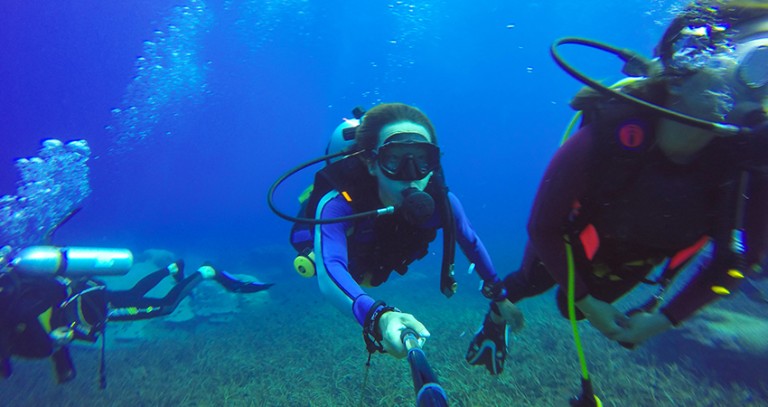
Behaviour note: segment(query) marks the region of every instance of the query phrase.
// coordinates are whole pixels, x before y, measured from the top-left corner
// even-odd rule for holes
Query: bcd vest
[[[688,164],[680,166],[667,160],[657,146],[655,131],[658,118],[646,110],[641,110],[624,102],[603,98],[584,112],[584,125],[592,125],[592,145],[587,173],[588,177],[587,192],[580,200],[581,210],[571,226],[571,231],[581,231],[589,224],[597,230],[603,255],[602,261],[609,265],[620,259],[642,259],[671,256],[683,248],[691,246],[704,234],[712,235],[723,203],[721,186],[735,175],[731,158],[720,139],[715,139]]]
[[[426,256],[429,244],[435,239],[437,229],[442,227],[442,223],[428,227],[417,226],[407,222],[397,210],[394,214],[355,220],[348,232],[348,270],[359,284],[373,286],[377,286],[387,280],[393,270],[404,275],[412,262]],[[338,161],[325,167],[315,175],[314,186],[311,194],[300,210],[300,217],[314,218],[320,199],[332,190],[346,193],[354,213],[358,213],[378,209],[384,206],[378,198],[378,187],[376,178],[370,175],[365,164],[357,157],[353,156]],[[291,243],[297,251],[311,250],[314,244],[313,227],[307,224],[294,223],[291,233]],[[433,177],[425,190],[436,202],[447,201],[447,196],[440,194]]]

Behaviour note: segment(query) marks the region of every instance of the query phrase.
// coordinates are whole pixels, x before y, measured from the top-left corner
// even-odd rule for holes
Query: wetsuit
[[[397,213],[379,218],[314,226],[314,248],[319,286],[324,295],[343,312],[350,312],[361,326],[375,300],[362,290],[361,284],[376,286],[385,281],[393,270],[404,275],[409,263],[427,254],[427,245],[436,237],[436,231],[445,223],[436,210],[430,220],[419,226],[413,226],[404,221]],[[475,269],[482,279],[490,283],[497,282],[498,278],[487,251],[470,224],[456,195],[448,193],[456,224],[456,240],[469,261],[476,265]],[[315,214],[318,219],[335,218],[350,215],[354,212],[353,207],[336,190],[332,190],[320,199]],[[384,206],[376,199],[378,207]]]
[[[724,231],[722,214],[733,212],[725,209],[723,186],[733,182],[738,154],[728,154],[730,148],[720,139],[715,139],[687,165],[677,165],[667,160],[652,142],[641,158],[621,163],[608,156],[596,154],[598,144],[605,142],[596,126],[589,125],[582,128],[559,149],[549,165],[537,193],[528,224],[529,240],[521,269],[504,279],[509,299],[514,302],[543,292],[557,284],[561,287],[558,298],[561,311],[566,315],[564,290],[567,286],[568,272],[564,235],[572,235],[576,250],[575,300],[590,296],[611,303],[628,292],[665,258],[671,258],[705,239],[710,247],[724,244]],[[731,289],[740,281],[728,275],[727,265],[715,256],[714,260],[702,262],[684,286],[661,307],[660,311],[674,324],[680,323],[699,309],[719,297],[711,287],[720,286]],[[768,186],[764,176],[753,176],[747,194],[744,228],[746,235],[746,261],[755,264],[766,252]],[[579,238],[584,230],[593,230],[600,245],[589,249],[580,243]]]

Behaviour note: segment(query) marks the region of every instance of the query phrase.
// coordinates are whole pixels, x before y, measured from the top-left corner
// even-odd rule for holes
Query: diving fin
[[[228,291],[238,293],[252,293],[262,291],[270,288],[274,284],[268,283],[250,282],[246,282],[238,279],[226,272],[217,270],[214,279]]]
[[[465,358],[470,365],[480,365],[485,367],[491,375],[497,375],[502,373],[504,369],[504,365],[507,353],[508,337],[507,327],[506,323],[498,324],[492,321],[490,314],[493,311],[488,311],[482,325],[475,335],[467,351]]]

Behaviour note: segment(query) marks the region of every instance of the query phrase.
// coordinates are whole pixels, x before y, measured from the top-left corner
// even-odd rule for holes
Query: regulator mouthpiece
[[[402,213],[405,219],[410,223],[416,225],[421,225],[432,217],[435,207],[434,199],[427,193],[414,188],[408,188],[402,192],[404,199],[401,208]]]

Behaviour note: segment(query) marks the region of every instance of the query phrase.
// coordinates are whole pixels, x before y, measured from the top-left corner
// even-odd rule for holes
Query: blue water
[[[557,68],[548,52],[553,41],[564,36],[588,37],[649,54],[681,0],[481,1],[264,1],[140,0],[127,2],[82,0],[71,2],[2,2],[0,10],[0,196],[16,194],[19,178],[13,160],[37,155],[42,139],[86,140],[91,149],[89,179],[91,193],[81,204],[83,210],[57,230],[53,244],[127,247],[135,250],[161,248],[214,260],[225,267],[253,256],[254,247],[287,246],[289,224],[273,215],[266,205],[266,191],[277,177],[296,164],[321,155],[333,129],[357,105],[367,108],[381,102],[402,102],[418,106],[430,116],[438,132],[449,186],[459,197],[503,275],[516,267],[521,257],[528,211],[541,175],[573,113],[567,102],[583,86]],[[619,61],[588,49],[566,49],[562,53],[581,69],[608,84],[621,78]],[[311,171],[291,179],[278,193],[276,203],[288,213],[296,211],[296,196],[311,180]]]
[[[43,138],[86,139],[91,147],[91,195],[83,205],[83,210],[56,234],[56,243],[156,247],[226,253],[264,244],[283,244],[288,225],[267,211],[265,195],[270,183],[285,170],[322,152],[333,128],[357,105],[368,107],[380,102],[400,101],[421,107],[434,122],[443,147],[449,186],[461,197],[477,229],[492,248],[518,247],[523,237],[523,225],[540,175],[571,113],[566,103],[580,85],[558,69],[548,55],[548,47],[556,38],[567,35],[586,36],[649,52],[671,14],[666,10],[678,1],[637,1],[616,4],[596,1],[550,3],[480,1],[467,6],[460,2],[368,2],[352,5],[345,2],[269,1],[139,1],[126,4],[82,1],[66,4],[10,3],[3,6],[0,39],[4,52],[0,78],[0,139],[0,195],[15,193],[14,158],[35,155]],[[605,57],[603,67],[595,61],[596,51],[565,52],[601,80],[619,78],[619,63]],[[307,174],[278,192],[278,203],[289,212],[295,210],[295,195],[310,178]]]

